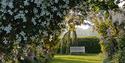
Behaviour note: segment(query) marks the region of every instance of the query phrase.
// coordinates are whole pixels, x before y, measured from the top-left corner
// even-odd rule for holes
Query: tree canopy
[[[28,45],[30,45],[32,48],[35,47],[39,46],[44,47],[46,43],[50,44],[52,43],[54,45],[57,39],[60,34],[61,30],[64,26],[63,19],[64,21],[64,16],[66,15],[70,8],[71,8],[77,4],[72,4],[75,3],[76,3],[76,1],[70,0],[1,0],[0,3],[0,36],[0,53],[5,55],[4,58],[4,60],[7,60],[7,58],[11,58],[12,60],[12,56],[15,55],[19,55],[19,53],[23,54],[29,51],[24,51],[26,50]],[[13,52],[16,51],[16,53]],[[52,47],[51,45],[50,47]],[[11,55],[12,53],[13,55]],[[17,56],[16,57],[17,59]]]

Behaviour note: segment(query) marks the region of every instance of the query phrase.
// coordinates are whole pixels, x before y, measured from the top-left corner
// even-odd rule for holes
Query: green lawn
[[[83,55],[56,55],[53,61],[53,62],[50,63],[101,63],[102,58],[98,55],[96,54],[87,54]]]

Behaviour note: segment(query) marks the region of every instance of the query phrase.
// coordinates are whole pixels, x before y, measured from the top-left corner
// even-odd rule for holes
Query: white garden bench
[[[85,47],[84,46],[78,47],[80,46],[72,46],[74,47],[70,47],[70,54],[75,53],[85,53]]]

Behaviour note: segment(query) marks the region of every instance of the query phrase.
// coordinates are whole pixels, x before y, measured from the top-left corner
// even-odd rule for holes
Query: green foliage
[[[115,9],[119,7],[116,5],[115,6],[114,0],[87,0],[87,4],[88,2],[91,8],[93,10],[91,11],[100,12],[100,10],[105,10],[106,11],[110,9]]]
[[[92,21],[95,25],[94,26],[96,31],[98,32],[100,41],[101,50],[105,56],[104,63],[110,62],[111,61],[114,54],[117,50],[117,45],[118,47],[116,39],[118,30],[116,28],[112,22],[112,19],[109,18],[111,17],[109,13],[108,11],[107,13],[108,8],[105,12],[105,10],[97,12],[98,13],[95,13],[92,19]]]
[[[114,55],[112,59],[112,62],[117,63],[125,63],[125,53],[124,55],[125,51],[125,34],[123,32],[122,35],[119,36],[119,38],[117,38],[118,46],[118,48]]]

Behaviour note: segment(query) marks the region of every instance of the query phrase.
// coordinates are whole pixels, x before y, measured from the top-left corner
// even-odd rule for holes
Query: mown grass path
[[[56,55],[54,59],[51,63],[101,63],[102,59],[99,55],[95,54],[87,54],[83,55]]]

